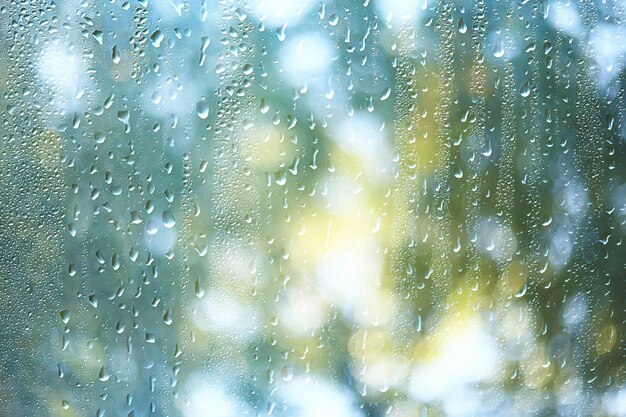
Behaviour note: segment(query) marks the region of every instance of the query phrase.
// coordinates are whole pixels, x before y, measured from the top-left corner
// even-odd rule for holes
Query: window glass
[[[0,393],[0,415],[78,417],[227,417],[626,416],[625,318],[626,150],[626,3],[618,0],[5,0],[0,3]]]

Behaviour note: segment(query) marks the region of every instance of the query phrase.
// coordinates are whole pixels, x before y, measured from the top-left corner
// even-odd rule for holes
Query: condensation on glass
[[[227,417],[626,416],[625,316],[626,152],[626,3],[622,1],[528,0],[4,0],[0,7],[0,416],[117,417]]]

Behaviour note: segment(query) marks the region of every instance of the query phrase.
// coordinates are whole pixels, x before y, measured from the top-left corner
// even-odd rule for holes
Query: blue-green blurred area
[[[4,0],[0,5],[0,341],[0,416],[109,417],[253,417],[626,416],[625,318],[626,150],[626,1],[365,0]]]

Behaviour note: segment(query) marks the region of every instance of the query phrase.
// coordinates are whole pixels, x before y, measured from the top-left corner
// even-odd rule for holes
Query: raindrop
[[[467,26],[464,21],[463,17],[461,17],[458,22],[457,26],[459,33],[464,34],[467,32]]]
[[[171,311],[169,309],[164,313],[163,317],[164,323],[169,326],[170,325],[172,324],[173,320]]]
[[[114,64],[118,64],[121,60],[121,57],[118,49],[116,45],[112,47],[112,60]]]
[[[528,97],[530,94],[530,89],[529,82],[526,82],[522,84],[519,90],[521,96],[524,97]]]
[[[387,100],[391,94],[391,89],[388,87],[386,87],[382,92],[380,96],[380,100],[383,101]]]
[[[156,221],[152,219],[150,219],[146,224],[146,232],[150,235],[155,235],[158,231],[158,225]]]
[[[251,75],[254,71],[254,69],[252,65],[250,64],[245,64],[243,67],[243,74],[247,76]]]
[[[150,37],[152,44],[155,48],[159,48],[164,38],[163,34],[160,30],[156,30]]]
[[[194,285],[194,291],[196,295],[198,298],[202,298],[204,296],[205,292],[201,285],[200,281],[198,280],[197,279]]]
[[[163,223],[166,228],[172,228],[176,225],[176,221],[172,212],[168,210],[167,210],[162,213],[162,219]]]
[[[109,380],[110,379],[110,375],[109,374],[106,370],[105,367],[101,367],[98,373],[98,376],[99,380],[105,382]]]
[[[504,49],[502,37],[498,36],[495,39],[492,51],[493,55],[497,58],[503,57],[504,53]]]
[[[208,118],[209,114],[209,107],[207,103],[203,100],[201,100],[197,102],[196,107],[196,111],[199,118],[204,119]]]

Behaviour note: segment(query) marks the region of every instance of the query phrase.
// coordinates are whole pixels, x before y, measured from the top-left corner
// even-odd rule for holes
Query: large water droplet
[[[495,39],[492,51],[493,55],[497,58],[503,57],[504,53],[504,49],[503,42],[502,38],[498,36]]]
[[[522,97],[528,97],[530,94],[530,87],[528,82],[524,82],[526,83],[522,84],[519,90]]]
[[[168,210],[167,210],[162,213],[162,219],[163,223],[166,228],[172,228],[176,225],[176,221],[174,216],[172,212]]]
[[[196,106],[196,110],[197,114],[201,119],[205,119],[208,118],[209,114],[209,107],[207,103],[203,100],[197,102]]]

